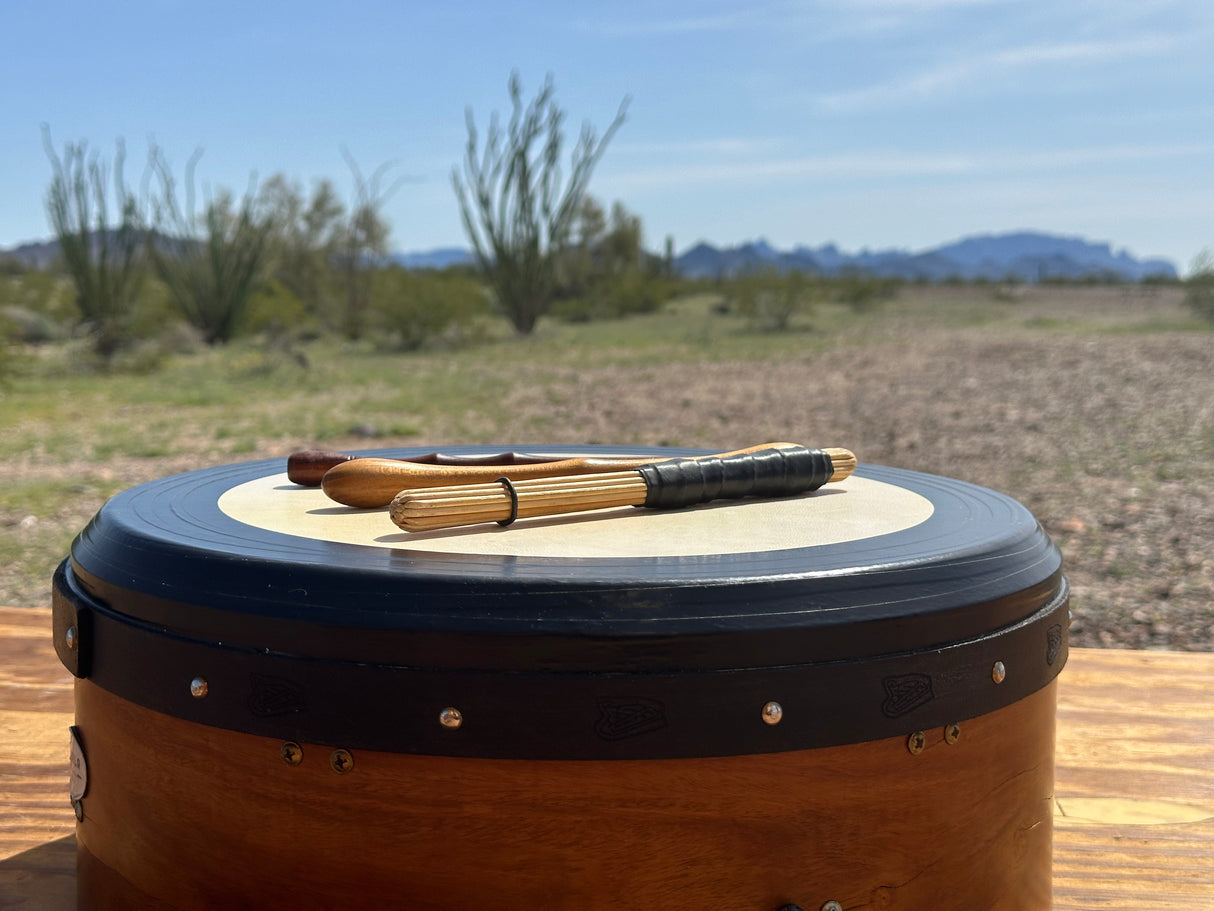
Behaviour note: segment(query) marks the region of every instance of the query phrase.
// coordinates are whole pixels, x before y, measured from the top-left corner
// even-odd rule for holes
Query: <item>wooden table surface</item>
[[[1054,889],[1056,909],[1214,910],[1214,654],[1096,650],[1073,650],[1060,682],[1055,790]],[[67,798],[68,728],[72,721],[72,678],[60,665],[51,646],[49,609],[0,608],[0,908],[60,911],[74,907],[75,820]]]

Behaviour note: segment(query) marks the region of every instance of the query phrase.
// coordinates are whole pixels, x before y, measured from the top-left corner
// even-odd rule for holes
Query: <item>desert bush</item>
[[[267,332],[277,335],[287,335],[299,338],[314,338],[320,333],[316,318],[302,300],[284,283],[277,278],[271,278],[258,287],[251,295],[247,309],[242,319],[240,329],[241,333],[254,333]]]
[[[519,334],[529,334],[552,305],[556,288],[556,263],[569,242],[571,231],[592,173],[626,114],[627,98],[601,138],[590,124],[585,123],[571,156],[567,178],[561,164],[564,111],[555,102],[555,89],[550,76],[532,101],[524,105],[520,80],[516,72],[509,79],[512,113],[504,132],[496,115],[492,116],[482,148],[470,108],[467,115],[468,142],[462,171],[454,169],[452,179],[466,232],[474,248],[476,260],[500,307]]]
[[[673,283],[660,277],[647,275],[636,270],[599,280],[585,288],[580,295],[558,299],[551,308],[552,315],[568,322],[586,322],[599,319],[610,319],[657,311],[673,294]]]
[[[1205,249],[1194,260],[1190,274],[1184,283],[1186,304],[1198,315],[1205,320],[1214,322],[1214,252]]]
[[[488,313],[487,298],[481,285],[464,272],[423,270],[411,271],[398,266],[376,270],[373,282],[371,304],[380,348],[398,351],[413,351],[440,339],[456,345],[468,341],[477,318]]]
[[[60,332],[66,333],[70,326],[80,321],[81,314],[73,298],[73,287],[71,282],[60,275],[48,271],[21,269],[0,272],[0,304],[21,307],[57,326]]]
[[[0,307],[0,322],[3,336],[9,341],[30,344],[41,344],[61,340],[67,337],[67,329],[61,324],[57,323],[44,313],[16,304],[9,304]]]
[[[61,159],[54,149],[48,128],[43,127],[44,145],[54,174],[45,199],[48,217],[61,249],[62,261],[76,288],[76,305],[93,340],[95,353],[103,359],[111,357],[130,340],[127,322],[145,274],[142,252],[144,228],[138,202],[123,182],[124,145],[119,141],[112,169],[95,154],[88,154],[86,143],[67,143]],[[111,221],[111,207],[116,211],[117,222]],[[113,200],[110,196],[111,178],[113,183]]]
[[[786,330],[794,315],[811,313],[825,292],[821,281],[803,272],[793,271],[782,273],[772,268],[760,268],[734,279],[731,296],[732,309],[759,327],[777,331]]]
[[[846,305],[855,313],[866,313],[875,310],[895,295],[900,283],[898,279],[878,277],[856,273],[845,273],[833,282],[833,296],[835,300]]]
[[[107,373],[143,376],[161,372],[172,352],[157,338],[144,338],[130,343],[114,355],[106,365]]]
[[[19,372],[23,359],[18,343],[19,326],[8,316],[7,309],[0,312],[0,387],[6,386],[13,376]]]
[[[167,161],[157,149],[150,154],[149,169],[160,182],[160,191],[150,202],[156,233],[149,238],[148,250],[157,275],[167,288],[172,302],[184,319],[200,330],[210,345],[229,341],[240,327],[254,290],[259,287],[269,264],[270,244],[274,228],[271,214],[260,210],[252,186],[238,203],[230,191],[222,190],[209,200],[201,214],[194,211],[194,170],[201,153],[195,153],[186,166],[186,206],[178,203],[175,183]]]

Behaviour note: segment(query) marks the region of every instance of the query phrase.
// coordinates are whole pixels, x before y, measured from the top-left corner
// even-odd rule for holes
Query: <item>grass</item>
[[[1002,336],[1008,333],[1156,332],[1199,329],[1174,300],[1157,301],[1146,313],[1125,295],[1082,289],[1005,299],[982,287],[906,289],[897,299],[872,312],[857,314],[839,305],[825,305],[795,319],[788,332],[756,330],[739,317],[719,312],[719,297],[705,293],[673,301],[657,313],[619,320],[585,323],[542,322],[533,335],[519,339],[496,325],[481,344],[461,350],[399,355],[329,339],[312,342],[305,349],[310,368],[274,356],[253,339],[168,359],[156,373],[101,375],[73,370],[75,351],[66,345],[43,355],[32,369],[12,379],[0,407],[0,458],[101,464],[118,459],[150,459],[189,454],[204,459],[255,452],[265,440],[326,442],[355,435],[387,438],[431,436],[437,428],[455,436],[495,439],[516,425],[502,405],[523,386],[547,391],[554,406],[571,396],[579,370],[613,367],[640,372],[679,363],[732,363],[803,359],[835,347],[869,345],[924,331],[982,327]],[[536,417],[530,427],[537,435],[551,429],[551,422]]]

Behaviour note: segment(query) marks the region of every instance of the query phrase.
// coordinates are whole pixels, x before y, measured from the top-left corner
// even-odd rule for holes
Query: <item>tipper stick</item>
[[[813,491],[825,483],[843,480],[855,470],[857,460],[850,450],[833,448],[823,450],[792,446],[742,454],[654,462],[629,470],[582,476],[513,480],[504,477],[493,482],[401,491],[390,503],[389,515],[398,527],[413,532],[494,522],[507,525],[517,519],[628,506],[674,508],[719,499],[735,499],[749,496],[778,497]]]

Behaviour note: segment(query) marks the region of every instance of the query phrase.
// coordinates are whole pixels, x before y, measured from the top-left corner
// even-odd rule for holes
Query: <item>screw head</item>
[[[330,765],[333,770],[339,774],[345,774],[351,771],[354,766],[354,760],[350,753],[344,749],[338,749],[333,751],[330,757]]]
[[[994,683],[999,684],[1005,680],[1006,676],[1006,667],[1002,661],[996,661],[992,667],[991,676]]]
[[[769,725],[777,725],[782,721],[783,713],[783,709],[780,703],[773,701],[769,701],[763,707],[761,711],[761,716],[764,722]]]
[[[73,625],[68,627],[64,634],[64,639],[66,647],[70,650],[75,650],[78,646],[78,641],[79,637],[77,627]]]
[[[951,745],[957,743],[961,735],[961,727],[959,723],[953,723],[946,726],[944,730],[944,739],[946,743]]]
[[[820,911],[843,911],[843,906],[837,901],[831,900],[824,903],[821,907]]]
[[[913,755],[917,755],[923,752],[927,744],[927,740],[925,732],[921,731],[916,731],[909,735],[907,739],[907,749]]]
[[[462,725],[463,721],[462,713],[457,709],[453,707],[446,707],[439,714],[439,722],[445,728],[451,730],[459,729]]]
[[[297,766],[302,763],[303,755],[302,747],[298,743],[291,741],[283,743],[280,752],[281,757],[286,764],[290,766]]]
[[[198,699],[205,698],[209,692],[209,682],[204,678],[200,676],[192,679],[190,683],[190,692],[193,697]]]

